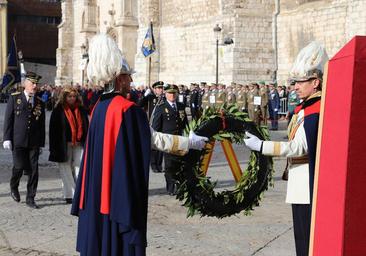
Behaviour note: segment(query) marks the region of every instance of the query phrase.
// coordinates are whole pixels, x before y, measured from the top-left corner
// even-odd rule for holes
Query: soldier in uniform
[[[256,99],[254,98],[259,96],[259,95],[256,82],[254,82],[249,85],[249,90],[247,94],[247,101],[249,118],[255,122],[258,126],[260,124],[259,119],[260,105],[255,104],[254,100]]]
[[[194,83],[193,86],[193,88],[191,92],[190,99],[190,107],[192,118],[193,119],[198,119],[199,117],[199,91],[198,84]]]
[[[324,64],[328,61],[328,57],[324,48],[318,42],[312,42],[302,50],[298,55],[291,71],[291,78],[295,83],[295,90],[302,103],[296,107],[289,129],[289,141],[285,142],[281,141],[262,141],[254,135],[247,134],[248,139],[244,139],[245,144],[252,150],[258,151],[265,155],[276,156],[283,156],[288,157],[288,177],[286,198],[286,202],[292,205],[293,227],[297,256],[305,256],[309,255],[309,248],[313,193],[314,175],[317,144],[321,97]]]
[[[32,72],[28,72],[23,83],[24,91],[13,93],[9,98],[6,109],[4,120],[4,125],[3,148],[12,150],[13,158],[13,165],[12,176],[10,182],[11,196],[15,202],[20,202],[20,196],[18,188],[23,172],[28,175],[26,205],[34,209],[38,208],[34,200],[36,194],[38,182],[38,160],[40,152],[40,148],[45,146],[45,107],[41,98],[35,96],[38,82],[42,77]]]
[[[183,106],[187,106],[187,100],[188,96],[185,90],[184,89],[184,85],[182,84],[178,86],[179,90],[178,95],[178,99],[177,97],[178,102],[182,103],[183,104],[185,105]]]
[[[199,98],[198,102],[199,108],[199,117],[201,116],[203,108],[202,105],[204,103],[202,103],[204,92],[205,94],[205,86],[207,85],[206,82],[201,82],[199,88]]]
[[[209,107],[210,105],[209,99],[210,95],[210,90],[209,85],[206,85],[203,91],[202,100],[202,111],[203,111]]]
[[[241,86],[240,90],[237,91],[236,98],[236,102],[238,106],[239,110],[243,111],[247,111],[247,95],[246,88],[245,86]]]
[[[164,82],[160,81],[156,81],[152,86],[154,93],[152,93],[150,89],[147,89],[144,95],[140,101],[138,105],[142,107],[147,108],[149,120],[151,125],[152,121],[151,118],[156,106],[164,101],[163,87],[164,83]],[[163,152],[153,149],[151,149],[151,156],[150,165],[153,172],[157,173],[162,171]]]
[[[227,93],[225,101],[228,105],[234,105],[236,102],[236,96],[233,90],[232,86],[228,86],[227,89]]]
[[[184,129],[188,123],[187,116],[185,112],[185,106],[182,104],[176,101],[178,89],[176,85],[167,85],[164,89],[165,93],[166,101],[157,106],[154,113],[152,127],[155,131],[175,135],[182,135]],[[166,188],[169,195],[174,195],[176,191],[175,173],[177,169],[179,158],[176,156],[168,153],[164,153],[165,172],[166,184]]]
[[[225,103],[226,99],[225,85],[221,84],[218,85],[218,90],[216,96],[216,105],[215,103],[216,108],[219,108]]]
[[[209,98],[209,103],[210,107],[211,107],[215,108],[217,104],[216,102],[217,98],[218,88],[217,90],[217,85],[215,84],[211,84]]]
[[[260,107],[261,111],[261,116],[260,120],[261,124],[266,125],[267,125],[267,121],[268,117],[267,113],[268,111],[268,90],[266,84],[265,86],[265,82],[261,81],[260,83],[260,87],[259,94],[261,98],[261,103]]]

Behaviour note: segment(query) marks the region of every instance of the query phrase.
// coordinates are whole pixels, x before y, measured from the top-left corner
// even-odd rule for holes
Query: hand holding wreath
[[[226,190],[222,192],[218,193],[214,191],[216,184],[211,182],[209,178],[204,175],[201,169],[202,160],[207,151],[190,150],[188,154],[182,158],[180,169],[177,173],[178,188],[177,197],[188,209],[187,216],[193,216],[197,211],[202,216],[214,216],[218,218],[222,218],[236,214],[242,211],[246,213],[250,213],[254,206],[258,205],[263,192],[268,189],[268,183],[272,181],[273,165],[271,157],[265,156],[258,152],[252,151],[250,157],[249,163],[240,180],[236,185],[235,189],[231,191]],[[249,119],[247,114],[239,111],[236,106],[229,106],[224,105],[221,109],[211,109],[205,110],[201,118],[197,121],[193,120],[190,124],[186,131],[193,130],[197,135],[207,137],[211,140],[222,140],[226,139],[234,143],[243,143],[245,132],[249,132],[262,140],[268,139],[268,130],[258,127]]]

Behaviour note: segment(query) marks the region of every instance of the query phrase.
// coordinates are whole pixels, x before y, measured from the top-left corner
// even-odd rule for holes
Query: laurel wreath
[[[191,217],[198,213],[202,216],[213,216],[218,218],[222,218],[234,215],[244,211],[244,215],[249,215],[255,206],[258,206],[262,198],[263,192],[268,189],[268,185],[273,186],[273,162],[271,157],[265,156],[258,152],[251,151],[248,165],[239,181],[233,190],[225,190],[221,192],[215,192],[216,182],[212,182],[209,177],[206,177],[201,169],[203,159],[208,150],[196,151],[198,150],[190,150],[188,154],[181,159],[179,170],[176,174],[176,178],[178,183],[177,199],[183,202],[183,205],[188,208],[187,217]],[[259,127],[249,119],[248,114],[240,111],[236,105],[228,106],[224,105],[219,109],[208,108],[204,111],[202,116],[197,120],[193,120],[186,129],[187,134],[191,129],[198,135],[205,136],[213,140],[221,141],[225,139],[237,144],[242,144],[245,134],[245,130],[264,140],[269,140],[269,133],[267,127]]]

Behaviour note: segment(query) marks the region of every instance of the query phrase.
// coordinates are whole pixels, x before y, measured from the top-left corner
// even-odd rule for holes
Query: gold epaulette
[[[22,93],[18,91],[10,94],[13,96],[15,96],[20,94]]]

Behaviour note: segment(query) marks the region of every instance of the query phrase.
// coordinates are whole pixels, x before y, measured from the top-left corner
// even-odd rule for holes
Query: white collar
[[[167,101],[172,108],[174,103],[175,104],[176,108],[177,106],[176,102],[172,102],[168,100]]]
[[[26,97],[27,102],[28,101],[30,97],[35,97],[30,95],[24,90],[24,93]]]

